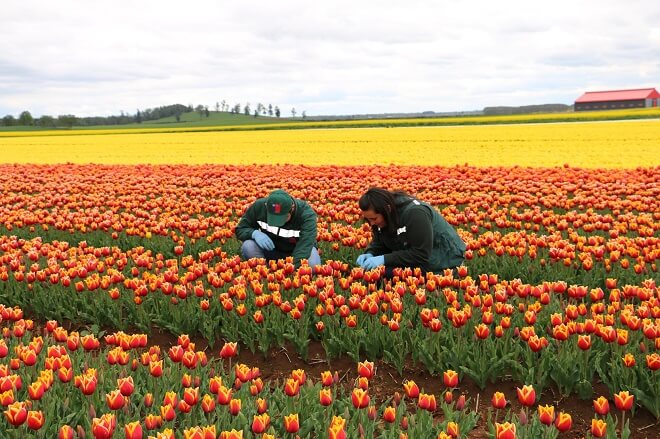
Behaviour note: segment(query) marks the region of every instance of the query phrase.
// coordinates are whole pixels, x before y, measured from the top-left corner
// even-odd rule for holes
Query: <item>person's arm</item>
[[[257,226],[255,207],[256,203],[249,206],[237,225],[235,231],[236,236],[240,241],[244,241],[252,239],[252,234],[254,230],[258,230],[258,224]]]
[[[313,208],[307,206],[302,213],[303,222],[301,227],[299,239],[292,253],[294,260],[294,264],[297,268],[300,264],[301,259],[309,259],[312,249],[317,244],[317,214],[311,209]]]
[[[372,228],[372,239],[367,247],[364,252],[366,254],[370,254],[373,256],[377,256],[382,255],[389,252],[391,250],[382,242],[380,233]]]
[[[384,255],[385,266],[410,267],[426,267],[432,253],[433,243],[433,237],[432,216],[426,207],[422,206],[411,207],[409,216],[405,224],[408,242],[408,248],[404,250],[398,250]]]

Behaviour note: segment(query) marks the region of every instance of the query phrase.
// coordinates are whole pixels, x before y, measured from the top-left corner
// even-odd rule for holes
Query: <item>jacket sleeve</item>
[[[385,262],[385,266],[410,267],[427,267],[433,248],[433,238],[432,215],[425,206],[418,206],[411,209],[408,217],[403,225],[406,229],[408,244],[407,248],[403,250],[398,250],[384,255]]]
[[[380,233],[372,227],[372,239],[370,243],[366,249],[365,249],[364,253],[368,253],[377,256],[382,255],[389,252],[390,250],[382,241]]]
[[[299,268],[301,259],[307,259],[310,257],[312,248],[317,244],[317,216],[311,207],[306,207],[302,213],[303,218],[299,239],[292,253],[294,260],[294,265]]]
[[[239,240],[244,241],[251,239],[252,234],[254,230],[258,228],[256,217],[255,209],[256,203],[249,206],[237,225],[235,231],[236,236]]]

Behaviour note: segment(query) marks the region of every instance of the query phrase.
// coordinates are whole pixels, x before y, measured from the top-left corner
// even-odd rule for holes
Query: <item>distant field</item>
[[[371,128],[333,129],[260,131],[256,130],[191,132],[193,131],[139,133],[128,131],[97,131],[106,135],[80,135],[94,132],[77,131],[34,135],[0,136],[1,162],[51,164],[58,163],[141,164],[230,164],[242,165],[257,164],[358,165],[386,164],[409,165],[452,165],[553,167],[566,164],[587,168],[627,168],[660,166],[660,119],[628,121],[518,124],[418,127]]]
[[[140,124],[82,127],[75,127],[71,129],[45,129],[33,127],[0,127],[0,136],[100,134],[180,132],[217,131],[262,130],[301,129],[328,128],[385,127],[440,126],[516,124],[591,121],[648,119],[660,118],[660,107],[640,109],[600,111],[588,112],[552,113],[520,115],[441,117],[385,119],[334,120],[326,121],[279,118],[261,116],[257,117],[235,114],[211,112],[209,117],[200,117],[198,113],[193,112],[182,115],[181,122],[176,122],[174,117],[166,118]]]

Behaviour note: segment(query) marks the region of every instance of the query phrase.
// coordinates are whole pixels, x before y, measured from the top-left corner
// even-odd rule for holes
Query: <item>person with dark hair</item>
[[[365,221],[369,223],[372,229],[372,240],[364,253],[358,257],[356,263],[363,268],[369,270],[382,266],[386,267],[386,277],[392,277],[392,269],[396,267],[420,268],[424,272],[437,272],[448,268],[454,269],[463,263],[466,246],[455,230],[442,216],[437,210],[427,203],[418,200],[404,192],[393,192],[380,188],[371,188],[361,196],[358,203]]]
[[[260,198],[249,206],[236,227],[235,233],[238,239],[242,241],[241,253],[244,259],[257,258],[264,258],[268,260],[283,259],[289,256],[293,256],[294,266],[299,267],[302,259],[307,259],[309,267],[321,264],[320,256],[316,247],[317,231],[317,215],[307,202],[294,198],[285,191],[279,189],[273,191],[265,198]]]

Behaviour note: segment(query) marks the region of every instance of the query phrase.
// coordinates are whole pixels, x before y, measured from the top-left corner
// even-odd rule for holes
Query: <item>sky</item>
[[[28,110],[35,118],[44,115],[109,116],[172,104],[207,105],[212,111],[217,103],[277,105],[286,117],[294,107],[299,115],[337,115],[383,113],[472,111],[499,105],[513,106],[552,103],[570,104],[585,91],[660,87],[660,0],[555,0],[551,1],[429,0],[238,1],[64,0],[53,1],[3,0],[0,9],[0,117]]]

